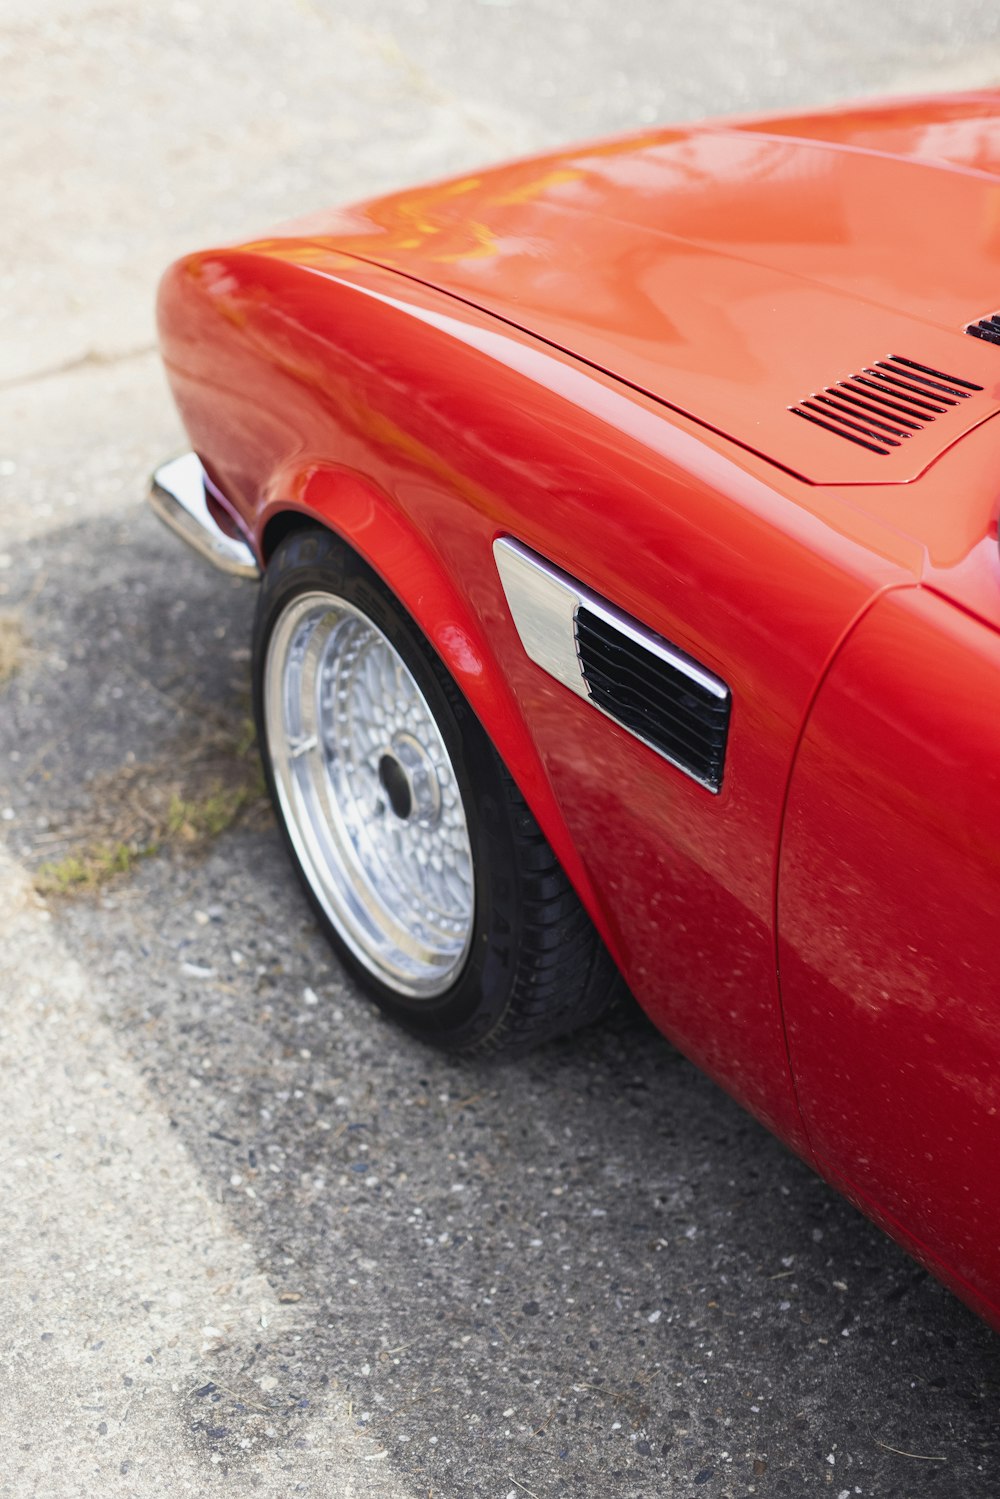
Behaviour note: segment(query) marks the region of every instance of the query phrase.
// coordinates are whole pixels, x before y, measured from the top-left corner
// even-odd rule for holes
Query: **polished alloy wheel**
[[[465,809],[450,756],[426,699],[402,657],[374,622],[353,604],[331,593],[315,591],[299,595],[282,611],[270,636],[264,669],[263,700],[267,747],[277,797],[294,849],[314,895],[352,953],[373,976],[403,996],[432,999],[452,987],[465,964],[472,939],[475,911],[472,855]]]

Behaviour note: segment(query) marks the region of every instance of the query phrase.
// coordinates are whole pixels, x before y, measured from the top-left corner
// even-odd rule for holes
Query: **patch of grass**
[[[168,812],[166,826],[166,837],[169,842],[180,841],[189,845],[213,839],[232,826],[252,798],[254,791],[248,784],[217,788],[209,792],[199,800],[186,800],[178,796],[172,798]]]
[[[245,719],[234,726],[210,726],[184,741],[183,747],[171,746],[157,762],[133,763],[93,779],[87,808],[68,826],[45,835],[45,842],[59,845],[59,857],[46,859],[36,868],[35,887],[44,896],[88,895],[132,873],[138,863],[165,851],[197,852],[242,820],[266,815],[266,791],[257,753],[252,719]]]
[[[23,662],[25,652],[23,634],[19,619],[15,614],[5,611],[0,613],[0,684],[13,675]]]
[[[100,845],[69,855],[58,861],[45,863],[37,870],[34,883],[37,891],[44,895],[63,895],[91,892],[101,887],[117,876],[127,874],[139,860],[157,852],[157,844],[139,850],[122,842],[115,845]]]

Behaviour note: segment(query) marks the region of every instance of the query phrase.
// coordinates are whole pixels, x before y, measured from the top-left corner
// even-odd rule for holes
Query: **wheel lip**
[[[400,998],[425,1002],[441,998],[457,985],[472,950],[476,916],[475,867],[466,799],[455,761],[441,725],[416,674],[384,630],[364,609],[331,589],[313,588],[293,596],[276,616],[266,643],[261,681],[262,746],[285,831],[311,895],[345,947],[366,974]],[[378,917],[372,913],[371,888],[363,890],[343,860],[335,869],[323,855],[315,823],[302,794],[302,775],[295,773],[286,722],[286,671],[289,653],[299,627],[313,613],[321,618],[331,613],[355,619],[376,637],[406,674],[419,703],[440,744],[457,793],[468,854],[470,904],[460,947],[446,954],[422,945],[432,956],[420,966],[411,960],[399,962],[403,950],[397,947],[394,959],[365,936]],[[326,817],[324,831],[331,842],[343,837],[342,820],[327,783],[328,801],[335,817]],[[316,697],[317,681],[315,676],[306,689]],[[317,746],[301,758],[311,759],[322,750]],[[409,931],[411,945],[420,946],[419,939]],[[367,921],[359,915],[359,907],[367,913]]]

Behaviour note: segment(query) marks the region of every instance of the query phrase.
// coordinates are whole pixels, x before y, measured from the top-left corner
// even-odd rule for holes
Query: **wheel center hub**
[[[426,826],[434,826],[440,817],[441,807],[441,789],[434,766],[421,745],[412,735],[401,733],[395,735],[388,750],[381,755],[378,764],[378,778],[394,815],[404,822],[418,822]]]

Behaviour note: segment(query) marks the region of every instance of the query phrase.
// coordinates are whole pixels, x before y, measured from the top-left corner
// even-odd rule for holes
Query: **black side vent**
[[[633,629],[581,605],[575,615],[575,632],[580,665],[592,702],[702,784],[716,792],[721,788],[731,701],[728,687],[706,670],[638,625]]]
[[[886,456],[923,428],[984,387],[895,355],[802,400],[789,411],[878,455]],[[1000,342],[1000,318],[997,321],[995,342]],[[971,334],[982,324],[967,328]]]
[[[966,326],[965,331],[968,335],[1000,345],[1000,314],[992,314]]]

